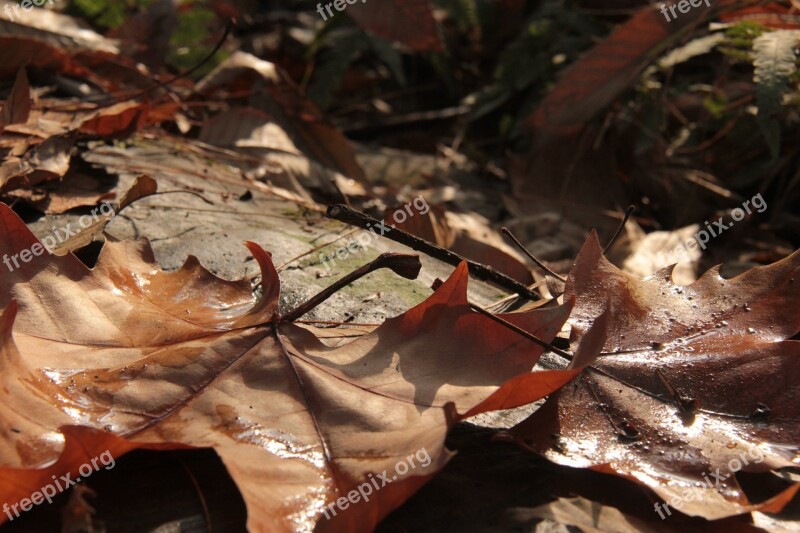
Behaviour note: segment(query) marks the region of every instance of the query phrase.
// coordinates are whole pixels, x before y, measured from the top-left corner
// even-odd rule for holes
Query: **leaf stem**
[[[611,239],[604,249],[603,254],[605,255],[616,240],[619,236],[626,224],[630,217],[635,211],[635,205],[630,205],[627,209],[625,213],[624,218]]]
[[[329,207],[326,214],[327,217],[367,230],[378,230],[380,235],[449,264],[457,267],[462,261],[468,264],[470,274],[478,279],[492,283],[504,289],[534,301],[542,299],[539,295],[523,284],[489,266],[468,259],[447,249],[410,234],[400,229],[393,227],[366,214],[341,204],[337,204]]]
[[[298,319],[322,303],[344,287],[356,281],[362,277],[376,270],[383,268],[388,268],[397,274],[408,279],[416,279],[421,269],[421,263],[418,255],[410,254],[384,253],[374,260],[351,272],[321,291],[311,298],[280,318],[279,322],[292,322]]]

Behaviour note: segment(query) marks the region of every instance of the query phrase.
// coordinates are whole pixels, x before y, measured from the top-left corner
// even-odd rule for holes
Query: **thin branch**
[[[573,357],[574,356],[540,339],[534,335],[494,314],[474,304],[470,304],[470,307],[474,310],[499,323],[540,346],[545,349],[551,351],[564,358],[572,362]]]
[[[566,283],[566,279],[555,272],[547,266],[530,252],[524,246],[513,234],[508,228],[504,227],[500,230],[514,242],[521,251],[533,262],[543,270],[563,283]]]
[[[603,254],[605,255],[621,233],[631,215],[635,212],[635,205],[630,205],[627,209],[624,217],[616,232],[607,245],[603,250]]]
[[[222,47],[233,28],[235,24],[235,20],[229,20],[222,36],[210,53],[205,56],[202,60],[189,69],[172,77],[165,81],[160,81],[151,86],[128,95],[116,95],[112,94],[99,96],[105,98],[112,98],[108,103],[99,103],[93,110],[107,108],[122,102],[136,99],[162,87],[166,87],[181,79],[189,76],[210,61]],[[80,109],[71,107],[67,106],[54,106],[54,107],[45,108],[49,110],[76,111]],[[93,98],[87,98],[84,102],[90,102]]]
[[[370,216],[341,204],[329,206],[326,216],[333,219],[367,230],[372,230],[377,235],[385,237],[454,266],[458,266],[462,261],[468,264],[470,274],[477,278],[494,284],[504,289],[534,301],[541,300],[539,295],[521,283],[500,272],[489,266],[469,260],[460,255],[389,225]]]

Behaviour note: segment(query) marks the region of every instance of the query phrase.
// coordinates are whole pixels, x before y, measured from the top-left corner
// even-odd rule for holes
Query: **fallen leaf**
[[[473,213],[452,213],[438,206],[433,206],[424,214],[416,212],[406,218],[404,208],[401,206],[386,212],[385,221],[394,221],[398,228],[477,262],[489,265],[501,272],[524,284],[528,285],[534,282],[530,269],[517,251],[505,243],[499,233],[489,225],[489,221],[483,216]],[[398,222],[395,213],[403,214],[403,222]]]
[[[142,198],[155,194],[157,191],[157,183],[147,175],[143,175],[138,177],[132,186],[125,194],[118,205],[106,214],[101,209],[99,214],[95,213],[97,215],[96,220],[87,226],[81,226],[81,231],[70,237],[53,250],[54,255],[62,255],[77,250],[91,243],[97,235],[103,232],[108,223],[123,209],[134,202]]]
[[[55,180],[65,175],[69,168],[70,156],[73,146],[73,142],[64,138],[54,136],[37,145],[24,158],[10,157],[5,160],[0,171],[0,193],[22,187],[30,187],[45,181]]]
[[[345,11],[361,27],[380,37],[401,43],[415,51],[425,51],[442,52],[444,48],[436,21],[433,15],[433,7],[430,0],[385,0],[381,2],[361,2],[350,7]]]
[[[0,117],[0,132],[2,132],[3,127],[11,124],[24,123],[27,121],[31,107],[31,101],[30,88],[24,66],[18,71],[17,76],[8,99],[4,103]]]
[[[101,201],[112,199],[117,195],[113,192],[108,191],[108,186],[101,180],[78,171],[73,171],[67,173],[60,182],[50,182],[36,188],[17,189],[6,194],[8,197],[25,200],[39,210],[47,214],[61,214],[75,208],[95,206]]]
[[[235,52],[197,84],[196,91],[206,96],[251,91],[257,93],[247,99],[246,105],[260,110],[288,135],[295,147],[311,159],[340,172],[347,177],[361,183],[365,182],[363,171],[356,161],[353,147],[344,135],[332,124],[312,101],[300,94],[292,82],[279,74],[274,64],[264,61],[244,52]]]
[[[242,154],[245,174],[254,179],[262,180],[311,200],[310,190],[320,191],[326,198],[339,198],[340,191],[349,196],[366,196],[366,190],[356,182],[306,156],[291,139],[284,128],[269,114],[256,108],[235,107],[214,115],[204,126],[199,137],[200,141],[213,145],[233,149]]]
[[[578,497],[574,498],[561,498],[553,502],[531,509],[516,509],[511,511],[517,521],[537,518],[550,520],[558,524],[563,524],[576,527],[585,532],[599,532],[612,531],[619,533],[657,532],[662,530],[634,517],[629,517],[616,509]]]
[[[594,117],[630,86],[644,69],[655,60],[657,52],[664,49],[676,35],[686,28],[700,23],[714,13],[708,9],[694,9],[668,22],[658,6],[647,6],[639,11],[618,27],[604,40],[568,67],[556,85],[540,103],[528,121],[529,128],[538,133],[553,134],[572,133]],[[734,4],[734,0],[719,0],[716,7],[722,7]]]
[[[605,311],[614,316],[601,354],[580,377],[548,398],[544,406],[512,431],[522,444],[557,463],[620,475],[650,487],[669,504],[686,514],[716,519],[757,510],[777,513],[800,488],[797,482],[769,500],[755,504],[749,501],[733,475],[738,471],[759,472],[800,464],[800,341],[788,340],[800,330],[800,315],[796,303],[800,297],[800,251],[772,265],[755,268],[732,279],[722,279],[716,266],[688,287],[674,285],[669,267],[643,280],[619,270],[603,257],[602,249],[594,232],[579,254],[566,285],[565,297],[577,301],[569,321],[575,342],[583,338],[592,323]]]
[[[444,448],[445,433],[456,421],[489,408],[508,408],[534,401],[576,376],[574,371],[529,372],[543,351],[515,333],[470,310],[467,301],[467,267],[464,263],[428,300],[353,341],[330,347],[301,326],[281,321],[278,315],[279,279],[268,254],[255,243],[247,243],[262,272],[263,295],[256,300],[247,282],[226,282],[212,275],[192,256],[178,272],[161,272],[147,243],[108,242],[92,271],[72,256],[36,258],[0,279],[0,334],[0,399],[6,408],[0,413],[0,463],[5,467],[0,499],[11,503],[28,494],[30,470],[66,455],[64,426],[80,425],[112,434],[131,446],[211,447],[217,452],[240,489],[248,508],[248,527],[254,531],[299,530],[367,530],[400,504],[446,463],[452,454]],[[548,341],[556,335],[569,312],[570,304],[526,313],[504,315],[506,319]],[[20,219],[0,203],[0,255],[15,253],[39,243]],[[374,491],[368,502],[350,504],[346,512],[329,506],[375,478],[385,471],[400,477]],[[407,475],[394,467],[414,456],[418,461]],[[57,462],[59,471],[76,468],[76,460]],[[338,511],[326,521],[324,511]]]

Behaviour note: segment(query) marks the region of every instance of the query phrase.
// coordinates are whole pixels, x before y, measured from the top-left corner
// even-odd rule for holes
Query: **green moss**
[[[418,283],[401,277],[386,269],[381,269],[366,276],[352,284],[342,289],[342,293],[352,299],[361,300],[377,292],[393,295],[400,298],[409,307],[418,304],[426,298],[428,294],[423,294]],[[379,253],[373,249],[368,249],[349,254],[342,260],[334,257],[334,261],[327,264],[331,266],[332,275],[315,279],[315,283],[322,288],[329,286],[350,272],[368,263],[378,257]],[[340,242],[318,251],[300,261],[300,267],[305,268],[315,268],[326,272],[326,267],[321,264],[319,254],[322,253],[326,256],[333,253],[341,247]]]
[[[217,17],[211,10],[204,7],[199,7],[200,2],[189,2],[192,7],[181,14],[178,19],[178,26],[170,40],[170,51],[167,57],[167,62],[181,71],[185,71],[199,64],[213,49],[216,43],[211,41],[211,30]],[[223,51],[218,51],[213,58],[193,73],[193,77],[198,78],[208,73],[230,55]]]
[[[356,299],[361,300],[377,292],[381,292],[383,296],[390,294],[401,299],[406,306],[411,307],[420,303],[426,299],[427,294],[423,294],[417,282],[403,278],[386,269],[382,269],[368,275],[342,290],[343,293]]]

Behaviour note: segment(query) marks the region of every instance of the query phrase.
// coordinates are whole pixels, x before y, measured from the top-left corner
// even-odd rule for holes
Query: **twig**
[[[358,211],[343,205],[338,204],[329,207],[326,214],[327,217],[367,230],[373,227],[379,231],[380,235],[419,251],[454,266],[458,266],[462,261],[467,262],[470,274],[479,279],[489,282],[534,301],[541,299],[538,295],[523,284],[489,266],[469,260],[458,254],[403,231]]]
[[[352,207],[352,205],[349,200],[349,199],[341,189],[336,182],[336,178],[332,177],[329,181],[333,187],[339,194],[341,198],[348,207]]]
[[[456,106],[439,110],[415,112],[404,115],[397,115],[372,121],[364,121],[348,125],[344,130],[347,133],[378,128],[403,125],[411,123],[431,121],[451,118],[466,115],[470,110],[470,106]]]
[[[624,217],[622,221],[614,235],[604,249],[603,254],[605,255],[609,249],[613,244],[619,236],[628,220],[635,210],[635,205],[630,205],[627,209]]]
[[[547,266],[530,252],[524,246],[513,234],[508,228],[504,227],[500,230],[512,240],[527,257],[543,270],[563,283],[566,283],[566,279],[555,272]]]
[[[122,102],[136,99],[162,87],[166,87],[183,78],[187,77],[199,69],[211,60],[222,47],[235,24],[235,20],[229,20],[222,36],[210,53],[205,56],[202,60],[189,69],[172,77],[165,81],[160,81],[149,87],[127,95],[101,95],[99,96],[112,99],[106,103],[99,103],[93,110],[107,108]],[[67,106],[55,106],[44,109],[53,110],[69,111],[71,110],[78,111],[78,108],[71,109]],[[83,101],[86,102],[93,100],[89,98]]]
[[[421,269],[421,263],[418,255],[391,253],[384,253],[371,262],[353,271],[323,290],[282,317],[280,322],[291,322],[301,317],[322,303],[338,291],[362,277],[376,270],[387,267],[397,274],[408,279],[416,279]]]
[[[490,312],[474,304],[470,304],[470,308],[499,323],[547,350],[551,351],[572,362],[573,357],[572,355],[540,339],[534,335]]]

